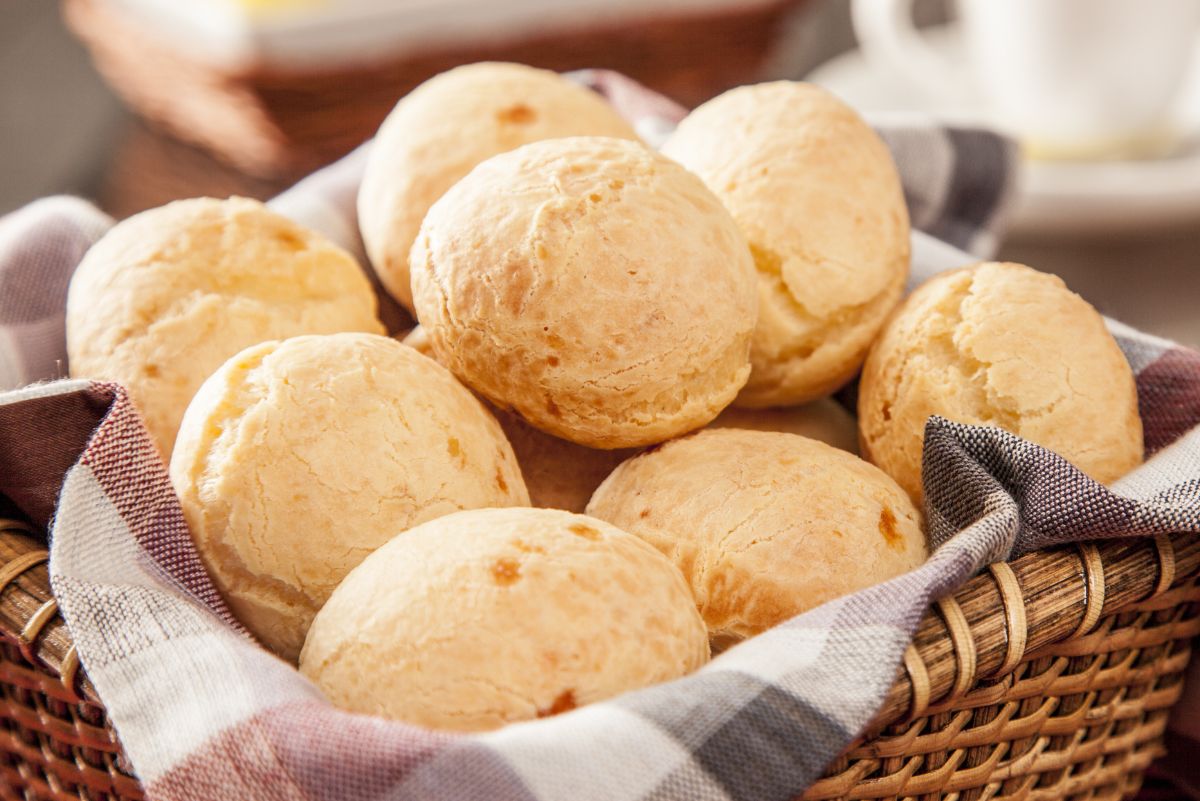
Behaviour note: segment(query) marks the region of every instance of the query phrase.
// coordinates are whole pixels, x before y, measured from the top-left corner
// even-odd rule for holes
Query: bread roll
[[[460,379],[501,408],[512,409],[541,430],[589,447],[613,449],[654,443],[704,425],[731,401],[749,375],[749,346],[756,313],[756,288],[750,252],[728,213],[696,177],[669,160],[629,141],[607,138],[567,138],[530,144],[482,163],[437,202],[426,217],[412,253],[414,297],[418,316],[436,354]]]
[[[837,448],[793,434],[727,429],[708,429],[665,444],[621,464],[597,490],[586,511],[646,540],[670,558],[686,577],[715,645],[721,647],[756,634],[832,599],[899,575],[921,564],[927,554],[920,514],[900,487],[879,469]]]
[[[810,84],[783,81],[733,89],[695,109],[664,144],[663,152],[700,176],[727,206],[749,241],[758,273],[760,311],[752,351],[752,373],[736,404],[757,407],[794,405],[826,395],[853,378],[886,317],[899,301],[909,268],[909,223],[900,181],[889,151],[872,129],[851,109],[829,93]]]
[[[1098,312],[1056,277],[1013,263],[985,263],[939,275],[916,290],[890,321],[865,364],[859,391],[859,423],[863,455],[895,478],[916,500],[922,497],[921,468],[924,430],[928,416],[936,414],[957,422],[1000,427],[1060,454],[1096,480],[1108,484],[1142,462],[1143,444],[1135,381],[1130,367]]]
[[[206,381],[186,411],[169,471],[200,557],[235,615],[266,645],[285,659],[295,660],[312,617],[346,573],[377,547],[414,525],[464,508],[527,505],[528,497],[511,448],[491,414],[442,367],[392,339],[367,334],[341,334],[263,343],[237,354]]]
[[[664,557],[642,541],[603,522],[557,510],[489,509],[456,513],[416,527],[385,544],[348,575],[315,619],[301,655],[300,668],[338,707],[439,729],[478,731],[561,712],[694,671],[708,660],[708,638],[681,575]]]

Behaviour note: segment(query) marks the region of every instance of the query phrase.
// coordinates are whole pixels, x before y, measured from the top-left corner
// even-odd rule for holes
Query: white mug
[[[956,0],[966,52],[966,63],[955,63],[926,44],[912,22],[913,0],[853,0],[852,11],[855,32],[869,63],[900,75],[935,99],[954,91],[978,93],[990,122],[1022,138],[1031,155],[1053,158],[1087,158],[1160,154],[1178,139],[1171,122],[1172,106],[1188,70],[1200,24],[1200,0]]]

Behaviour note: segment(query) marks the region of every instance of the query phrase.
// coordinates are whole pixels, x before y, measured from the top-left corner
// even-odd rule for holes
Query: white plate
[[[1200,222],[1200,58],[1195,58],[1177,104],[1176,123],[1185,143],[1174,156],[1158,159],[1098,161],[1025,161],[1010,230],[1019,234],[1135,233]],[[806,78],[827,88],[863,113],[903,111],[925,113],[943,120],[986,125],[986,115],[974,97],[931,98],[887,70],[871,68],[861,51],[852,50],[821,65]],[[963,46],[953,25],[923,30],[929,44],[955,63],[966,63],[961,57]]]

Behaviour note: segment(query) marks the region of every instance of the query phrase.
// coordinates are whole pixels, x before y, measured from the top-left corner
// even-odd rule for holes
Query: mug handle
[[[915,0],[852,0],[851,9],[852,25],[861,50],[870,63],[899,75],[931,98],[941,98],[947,96],[947,90],[958,90],[964,83],[963,73],[966,65],[956,64],[931,47],[913,23],[913,7]]]

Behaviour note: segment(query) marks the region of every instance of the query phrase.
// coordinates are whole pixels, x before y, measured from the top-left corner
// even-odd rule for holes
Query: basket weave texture
[[[927,612],[885,704],[865,736],[849,748],[804,795],[804,799],[942,798],[956,801],[1122,799],[1135,793],[1148,764],[1160,755],[1169,709],[1180,696],[1192,640],[1200,631],[1200,537],[1188,536],[1098,542],[1040,551],[992,567]],[[50,590],[44,543],[29,526],[13,521],[0,521],[0,791],[4,798],[55,801],[71,799],[142,799],[144,795],[80,663]]]

